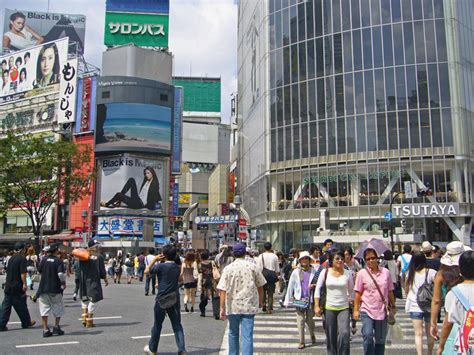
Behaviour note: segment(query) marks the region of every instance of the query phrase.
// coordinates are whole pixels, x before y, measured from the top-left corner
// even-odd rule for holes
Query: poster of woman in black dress
[[[147,166],[143,171],[143,180],[140,186],[137,185],[135,178],[131,177],[127,181],[120,192],[117,192],[108,202],[101,202],[101,207],[112,208],[123,208],[140,209],[145,208],[151,210],[161,209],[161,204],[162,198],[161,198],[159,182],[155,171],[151,166]]]

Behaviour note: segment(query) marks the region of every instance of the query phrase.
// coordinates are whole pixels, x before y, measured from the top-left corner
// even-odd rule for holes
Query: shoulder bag
[[[378,285],[373,276],[367,268],[366,271],[372,280],[378,291],[386,310],[386,318],[389,325],[394,325],[396,322],[394,310],[393,311],[392,306],[389,305],[384,298],[379,286]]]
[[[320,293],[320,308],[322,313],[324,314],[325,312],[326,303],[327,295],[327,291],[326,282],[329,271],[329,268],[325,268],[327,269],[323,269],[326,271],[324,277],[323,284]]]
[[[212,272],[213,278],[215,281],[219,281],[220,277],[221,279],[221,274],[219,269],[215,263],[216,262],[212,262]]]
[[[262,273],[264,277],[268,284],[275,284],[278,280],[278,276],[276,272],[272,270],[265,268],[264,261],[264,254],[261,255],[262,260],[262,264],[263,268]]]

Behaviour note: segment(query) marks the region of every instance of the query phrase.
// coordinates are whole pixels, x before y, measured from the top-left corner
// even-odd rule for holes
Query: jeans
[[[155,274],[147,274],[145,284],[145,293],[148,294],[149,292],[150,284],[150,280],[152,284],[152,294],[155,294],[156,276]]]
[[[139,266],[138,269],[138,273],[139,281],[143,281],[144,271],[145,267],[143,266]]]
[[[253,335],[254,321],[255,315],[232,314],[228,315],[229,325],[228,341],[229,343],[229,355],[239,355],[239,330],[241,326],[242,340],[242,355],[253,355]]]
[[[350,355],[350,314],[349,309],[337,311],[326,309],[325,314],[325,329],[327,340],[327,353],[330,355]]]
[[[155,302],[154,313],[154,325],[151,331],[151,338],[149,342],[149,347],[152,352],[157,352],[159,342],[162,328],[162,325],[166,315],[167,314],[171,322],[173,331],[175,335],[175,338],[178,349],[178,354],[186,352],[185,345],[184,331],[181,322],[180,307],[180,303],[178,299],[178,302],[172,307],[168,309],[162,309],[159,305],[158,301]]]
[[[388,330],[388,327],[386,319],[382,320],[373,320],[366,312],[361,312],[360,316],[362,323],[363,346],[364,350],[364,355],[384,355],[385,349],[385,342]]]
[[[272,283],[268,283],[263,286],[264,295],[263,293],[263,305],[269,310],[273,310],[273,299],[275,291],[275,283],[271,284]]]
[[[17,295],[5,294],[4,298],[0,312],[0,328],[5,328],[10,318],[12,306],[14,308],[19,317],[21,321],[21,325],[24,329],[31,325],[31,320],[29,312],[27,306],[27,298],[26,293]]]

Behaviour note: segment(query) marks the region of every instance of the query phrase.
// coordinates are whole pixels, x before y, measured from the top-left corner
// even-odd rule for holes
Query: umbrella
[[[355,257],[362,259],[363,259],[363,255],[366,249],[370,248],[374,249],[377,253],[378,256],[382,255],[385,251],[389,250],[389,249],[384,243],[382,240],[373,238],[369,241],[363,241],[360,245],[356,253]]]

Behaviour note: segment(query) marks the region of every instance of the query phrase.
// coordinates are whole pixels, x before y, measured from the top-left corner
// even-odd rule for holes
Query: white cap
[[[433,248],[434,249],[432,245],[429,241],[425,241],[423,242],[421,247],[422,251],[423,252],[427,253],[428,252],[433,251]]]
[[[311,257],[308,251],[304,251],[300,252],[300,254],[298,260],[300,260],[305,257],[309,258],[310,260],[311,258]]]

